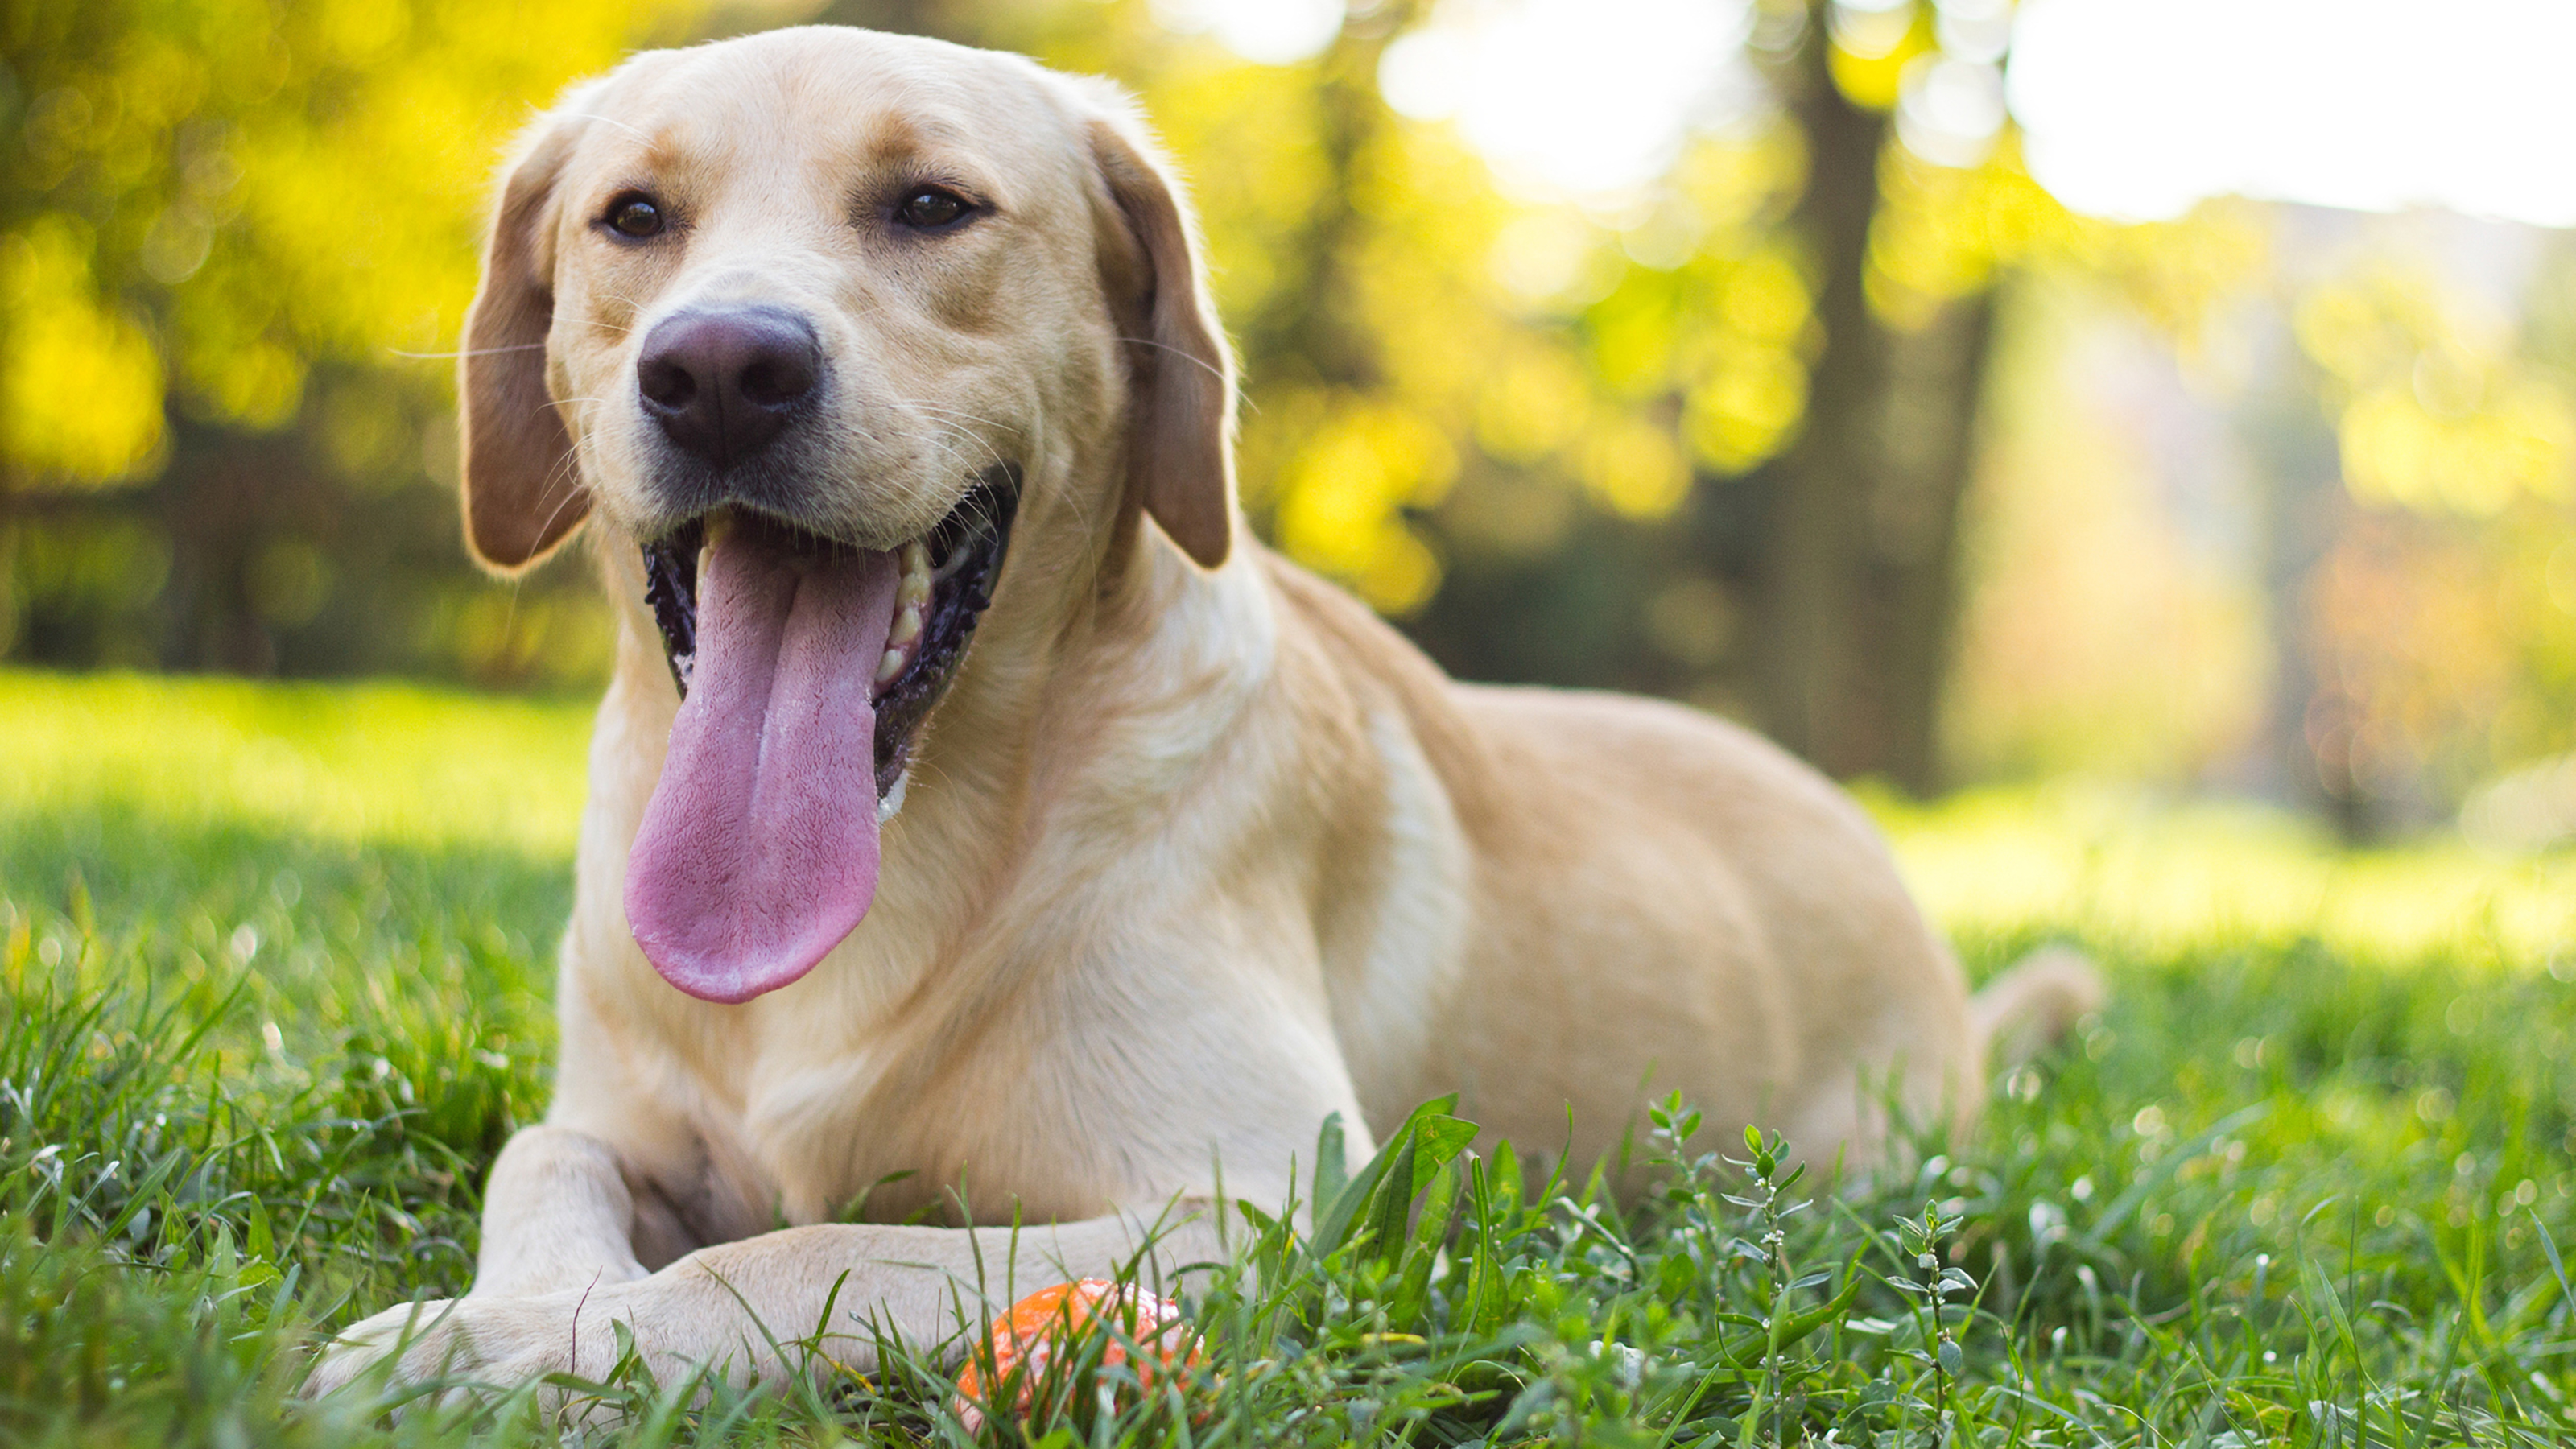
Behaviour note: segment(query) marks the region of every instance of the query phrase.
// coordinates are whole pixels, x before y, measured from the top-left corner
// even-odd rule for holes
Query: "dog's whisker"
[[[1221,369],[1188,351],[1154,339],[1121,336],[1116,339],[1121,342],[1153,348],[1175,355],[1191,363],[1222,383],[1226,380],[1225,374]]]
[[[566,511],[578,504],[587,507],[586,496],[579,485],[578,445],[568,446],[546,476],[546,486],[550,491],[561,481],[568,481],[573,485],[565,489],[555,506],[549,512],[535,536],[541,538],[549,537]]]
[[[982,448],[995,467],[1008,467],[1007,459],[995,444],[981,432],[962,426],[947,419],[958,419],[997,431],[1008,431],[1002,424],[961,410],[945,409],[919,402],[905,402],[900,405],[914,412],[940,415],[936,417],[925,417],[924,421],[945,427],[950,433],[964,436]]]
[[[905,406],[918,410],[933,412],[989,427],[1000,428],[1004,425],[996,421],[964,410],[948,408],[917,400],[898,400]]]
[[[940,430],[932,435],[934,440],[953,439],[970,443],[980,449],[993,467],[1007,467],[1007,461],[1001,452],[979,434],[933,419],[924,419]],[[968,471],[976,471],[970,460],[961,457],[959,461],[967,466]],[[925,492],[929,491],[927,485],[917,485]]]
[[[559,112],[564,118],[588,120],[623,131],[649,144],[653,140],[649,133],[630,124],[592,112]]]
[[[388,355],[407,360],[452,360],[470,357],[543,350],[549,344],[538,342],[440,352],[424,352],[393,348],[386,348]]]
[[[1004,425],[996,421],[965,410],[948,408],[914,399],[896,399],[895,403],[900,408],[919,414],[934,415],[941,420],[958,420],[986,428],[1005,430]]]
[[[957,463],[961,471],[972,473],[980,470],[967,458],[950,446],[948,440],[963,440],[979,448],[994,468],[1006,468],[1010,465],[1003,453],[981,434],[948,421],[942,415],[966,418],[988,427],[999,426],[990,421],[965,412],[908,399],[894,399],[895,407],[914,414],[932,429],[928,438]],[[930,493],[934,485],[925,480],[913,479],[905,484],[918,497]]]

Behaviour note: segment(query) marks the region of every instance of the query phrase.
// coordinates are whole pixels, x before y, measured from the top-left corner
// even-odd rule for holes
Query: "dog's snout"
[[[647,334],[636,372],[642,405],[676,445],[720,468],[758,452],[782,432],[818,385],[822,369],[820,348],[811,326],[792,314],[768,307],[682,313],[662,320]]]

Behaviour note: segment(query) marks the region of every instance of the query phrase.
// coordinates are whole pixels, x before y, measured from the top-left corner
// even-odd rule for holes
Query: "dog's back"
[[[1441,798],[1428,806],[1399,782],[1389,788],[1387,861],[1427,867],[1455,858],[1464,868],[1386,872],[1388,892],[1416,898],[1374,902],[1374,919],[1421,936],[1421,922],[1456,917],[1456,960],[1415,965],[1417,1034],[1388,1034],[1387,962],[1326,962],[1336,993],[1370,998],[1336,1017],[1369,1023],[1342,1042],[1373,1125],[1382,1128],[1430,1091],[1461,1090],[1464,1114],[1530,1148],[1570,1144],[1579,1163],[1613,1148],[1641,1119],[1645,1098],[1678,1089],[1717,1122],[1777,1124],[1811,1154],[1871,1146],[1875,1085],[1901,1075],[1900,1097],[1917,1120],[1970,1115],[1980,1094],[1980,1037],[1960,971],[1915,909],[1876,830],[1847,795],[1753,732],[1680,705],[1612,694],[1451,683],[1384,622],[1290,564],[1269,568],[1292,626],[1316,630],[1373,722],[1369,732],[1394,782],[1420,761]],[[1455,826],[1459,850],[1443,853],[1418,837]],[[1405,736],[1389,742],[1385,721],[1399,713]],[[1439,949],[1428,936],[1408,943],[1417,953]]]

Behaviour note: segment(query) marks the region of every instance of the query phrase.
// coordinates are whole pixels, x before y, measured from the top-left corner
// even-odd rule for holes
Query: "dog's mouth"
[[[876,892],[879,825],[899,808],[918,731],[951,683],[998,580],[1019,496],[1017,470],[989,469],[936,527],[892,550],[862,549],[737,509],[717,509],[643,546],[647,594],[682,701],[662,771],[630,855],[625,895],[630,924],[648,959],[670,983],[705,1000],[742,1001],[798,979],[856,926]]]
[[[900,566],[896,610],[887,622],[886,647],[870,667],[871,703],[875,714],[874,777],[884,817],[893,814],[915,735],[952,678],[997,581],[1018,503],[1017,469],[997,468],[988,472],[931,531],[893,551]],[[726,518],[721,511],[692,520],[643,548],[647,598],[660,632],[670,672],[684,700],[692,687],[698,651],[698,581],[711,521],[754,535],[757,544],[826,567],[855,560],[866,551],[757,515]]]

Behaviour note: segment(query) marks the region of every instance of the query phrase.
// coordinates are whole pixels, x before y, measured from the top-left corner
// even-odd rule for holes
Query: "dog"
[[[1808,1156],[1869,1157],[1888,1130],[1880,1104],[1964,1125],[1978,1109],[1990,1036],[2063,1024],[2092,1000],[2080,966],[2023,969],[1973,1000],[1860,809],[1825,779],[1744,729],[1645,698],[1455,684],[1358,603],[1263,548],[1240,520],[1230,461],[1235,382],[1184,194],[1130,99],[1109,84],[930,40],[811,26],[638,57],[563,96],[506,170],[460,360],[464,517],[472,552],[500,572],[530,567],[587,525],[619,623],[613,676],[597,718],[573,915],[561,946],[557,1091],[545,1121],[512,1136],[490,1173],[475,1283],[459,1301],[394,1307],[345,1334],[310,1380],[326,1391],[382,1360],[415,1379],[445,1369],[503,1383],[608,1367],[621,1323],[650,1362],[756,1378],[793,1372],[775,1345],[825,1320],[827,1302],[935,1348],[990,1310],[983,1292],[1106,1274],[1146,1245],[1171,1266],[1220,1256],[1216,1200],[1289,1204],[1293,1161],[1337,1113],[1356,1159],[1415,1103],[1450,1091],[1490,1134],[1594,1159],[1631,1131],[1646,1093],[1678,1090],[1715,1120],[1776,1125]],[[874,1338],[839,1331],[823,1351],[865,1372]]]

